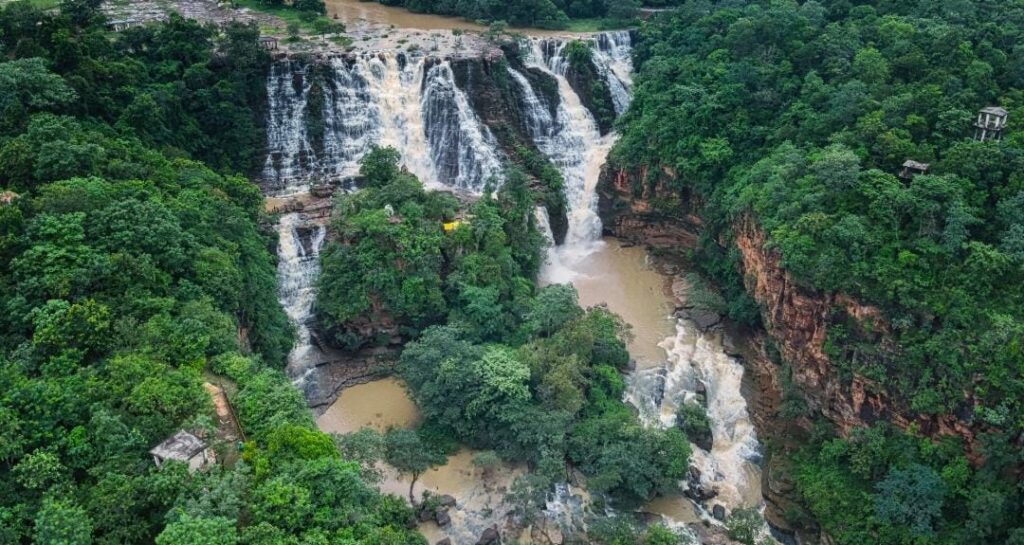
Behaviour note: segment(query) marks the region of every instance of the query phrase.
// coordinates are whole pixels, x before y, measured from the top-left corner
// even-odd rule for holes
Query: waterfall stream
[[[281,217],[278,224],[278,263],[279,301],[296,329],[296,342],[288,357],[288,370],[300,387],[317,362],[309,324],[312,319],[312,311],[315,298],[315,283],[320,271],[319,253],[326,236],[325,226],[307,221],[299,213],[290,213]]]
[[[494,137],[473,111],[463,91],[456,86],[449,62],[432,60],[422,56],[413,58],[403,54],[363,54],[329,58],[328,69],[314,75],[310,65],[295,61],[275,62],[268,83],[269,114],[267,120],[268,153],[262,175],[268,195],[283,196],[307,193],[314,182],[337,181],[358,174],[358,162],[373,145],[392,146],[401,151],[403,165],[427,185],[479,192],[491,176],[500,176],[502,157]],[[310,110],[314,77],[322,79],[322,106],[315,112]],[[323,149],[317,150],[312,141],[311,132],[323,133]],[[322,127],[312,128],[310,121],[322,118]]]
[[[671,319],[668,297],[659,292],[661,279],[645,277],[643,290],[635,290],[640,274],[654,275],[643,252],[602,241],[596,187],[608,153],[618,135],[602,134],[594,117],[566,79],[569,63],[563,54],[567,40],[532,37],[520,68],[507,67],[527,133],[534,146],[563,174],[568,210],[568,229],[564,244],[555,246],[546,209],[537,208],[537,221],[552,243],[541,276],[542,283],[572,282],[589,305],[604,300],[640,331],[630,348],[639,368],[629,378],[626,400],[637,407],[646,426],[674,426],[677,407],[704,395],[713,429],[713,447],[707,452],[695,446],[691,464],[700,471],[700,485],[718,493],[702,507],[708,510],[716,503],[729,509],[760,504],[758,458],[759,447],[740,389],[743,367],[725,354],[716,333],[701,333],[689,322]],[[468,96],[456,85],[451,62],[403,53],[359,53],[315,61],[284,60],[275,63],[268,78],[267,155],[262,175],[267,195],[302,201],[316,184],[341,182],[358,175],[358,162],[374,145],[393,146],[401,152],[403,165],[429,186],[479,193],[491,178],[500,176],[505,158],[494,135],[473,109]],[[279,300],[297,329],[296,345],[289,356],[288,372],[300,388],[323,358],[311,327],[320,249],[327,234],[324,218],[298,212],[284,214],[278,223]],[[591,37],[595,72],[606,81],[617,115],[629,106],[632,67],[630,32],[601,33]],[[560,517],[579,508],[579,494],[564,486],[547,504],[550,512]],[[521,69],[542,72],[557,81],[557,100],[540,92]]]

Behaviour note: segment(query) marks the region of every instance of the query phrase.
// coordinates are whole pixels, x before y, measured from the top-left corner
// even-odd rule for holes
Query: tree
[[[912,464],[904,469],[893,467],[886,477],[876,485],[875,504],[875,512],[880,521],[887,524],[906,527],[912,536],[923,537],[935,535],[935,524],[939,519],[945,498],[945,487],[939,475],[931,468],[918,464]]]
[[[414,430],[392,428],[386,432],[384,438],[385,461],[396,468],[399,472],[409,474],[411,478],[409,490],[409,501],[415,508],[414,486],[420,475],[429,468],[444,463],[446,458],[441,453],[436,451],[429,445],[423,442]]]
[[[360,176],[363,180],[365,187],[379,187],[388,184],[398,176],[399,172],[400,153],[394,147],[381,147],[374,145],[370,150],[360,161]]]
[[[88,545],[92,543],[92,523],[86,511],[69,499],[51,497],[45,499],[35,521],[35,542],[39,545]]]
[[[156,545],[234,545],[238,543],[238,539],[235,527],[236,522],[223,517],[197,518],[188,515],[184,515],[178,520],[168,524],[156,539]]]

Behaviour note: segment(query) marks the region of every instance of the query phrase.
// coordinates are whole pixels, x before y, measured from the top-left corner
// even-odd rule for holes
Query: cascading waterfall
[[[326,227],[321,224],[311,223],[299,213],[289,213],[281,217],[278,224],[278,299],[296,330],[296,342],[288,357],[288,371],[300,387],[308,374],[315,366],[318,360],[309,325],[315,298],[315,286],[320,270],[319,254],[326,235]]]
[[[502,169],[496,139],[473,111],[463,91],[456,86],[450,64],[446,61],[430,67],[424,82],[423,97],[423,117],[437,181],[446,186],[479,193],[493,175],[497,181]]]
[[[713,446],[708,452],[694,445],[691,463],[699,472],[701,485],[705,490],[717,490],[717,495],[707,507],[720,503],[728,510],[743,506],[760,505],[759,473],[756,465],[760,458],[759,445],[740,390],[744,367],[724,353],[720,338],[713,333],[701,333],[690,321],[678,320],[676,336],[667,338],[660,345],[668,355],[663,366],[636,371],[630,378],[626,399],[639,409],[643,422],[648,426],[670,427],[676,424],[676,412],[682,402],[695,403],[703,396],[712,426]],[[570,64],[562,53],[566,43],[534,39],[532,49],[525,62],[529,67],[542,69],[554,76],[558,83],[560,102],[554,116],[531,86],[527,76],[509,67],[509,74],[520,89],[527,127],[535,144],[563,174],[569,208],[569,229],[564,246],[551,248],[542,274],[548,283],[570,281],[580,273],[574,270],[599,243],[601,224],[597,212],[596,185],[600,170],[616,135],[601,136],[593,117],[564,78]],[[628,108],[631,79],[630,36],[628,32],[598,34],[594,39],[593,59],[599,74],[606,79],[618,115]],[[565,511],[564,494],[556,494],[549,501],[548,510],[553,516]],[[549,233],[545,210],[538,208],[538,225]]]
[[[310,159],[314,155],[308,137],[303,113],[307,106],[309,82],[306,76],[307,67],[300,63],[286,60],[272,65],[267,82],[268,108],[267,128],[268,152],[262,174],[263,178],[274,182],[274,191],[279,194],[291,194],[309,189],[304,175],[311,170]]]
[[[495,138],[473,111],[465,94],[455,85],[450,63],[421,57],[411,59],[402,53],[394,55],[380,53],[332,57],[322,87],[324,98],[321,112],[316,117],[323,119],[323,149],[318,152],[310,141],[309,113],[312,78],[309,66],[295,61],[285,61],[274,64],[268,83],[269,109],[267,133],[269,151],[262,176],[271,195],[291,195],[309,192],[311,182],[343,179],[357,174],[359,161],[372,145],[391,146],[401,151],[403,164],[427,185],[479,192],[491,176],[501,173],[501,157]]]
[[[709,501],[707,505],[720,504],[730,510],[743,506],[748,507],[760,504],[757,464],[761,458],[760,447],[741,392],[743,368],[739,362],[725,353],[719,332],[703,333],[689,320],[681,319],[677,323],[677,333],[660,344],[669,355],[665,366],[636,372],[630,377],[626,399],[639,409],[642,421],[647,425],[667,428],[676,425],[676,412],[683,403],[703,404],[712,426],[712,448],[708,452],[694,445],[690,464],[699,470],[702,488],[717,491],[717,496]]]
[[[595,63],[601,73],[605,78],[612,96],[615,110],[617,115],[622,115],[628,107],[630,100],[629,87],[632,83],[632,40],[629,31],[616,31],[598,34],[595,41]]]
[[[593,115],[584,105],[565,77],[569,64],[563,53],[566,42],[556,42],[535,39],[525,61],[527,66],[545,71],[556,79],[558,86],[559,102],[554,120],[523,74],[510,68],[510,74],[521,88],[531,137],[538,148],[561,172],[565,181],[565,194],[568,205],[568,230],[565,243],[552,251],[562,253],[562,257],[550,256],[549,260],[565,261],[582,259],[600,238],[602,227],[597,212],[596,185],[607,154],[615,140],[614,133],[602,136]]]
[[[330,59],[326,69],[313,78],[309,64],[285,60],[274,65],[267,83],[269,106],[267,133],[269,151],[262,175],[269,195],[302,195],[317,181],[335,181],[357,175],[359,159],[375,144],[396,147],[402,154],[404,165],[428,186],[441,186],[478,193],[492,175],[500,173],[503,158],[494,135],[473,110],[467,97],[457,85],[449,61],[395,54],[350,55]],[[699,332],[690,322],[679,320],[677,334],[661,343],[667,354],[664,366],[637,371],[630,377],[627,400],[637,406],[646,425],[672,427],[679,404],[704,396],[713,429],[713,447],[708,453],[695,446],[692,463],[700,472],[701,485],[719,492],[707,506],[717,503],[731,510],[742,505],[756,505],[758,445],[740,390],[743,367],[723,352],[718,336]],[[544,71],[557,81],[558,104],[535,90],[525,72],[509,66],[508,73],[517,90],[529,138],[563,175],[568,209],[568,231],[564,245],[555,246],[545,208],[536,209],[538,224],[552,245],[542,275],[546,282],[567,282],[580,275],[587,256],[602,248],[596,189],[600,171],[616,138],[615,132],[603,136],[594,117],[573,90],[566,76],[569,67],[564,40],[533,39],[524,61],[527,69]],[[299,213],[284,214],[279,223],[279,299],[297,329],[297,344],[289,356],[289,370],[299,386],[322,357],[309,326],[319,270],[318,255],[326,233],[325,226]],[[607,82],[617,115],[628,109],[631,83],[630,32],[612,32],[593,36],[593,59],[597,74]],[[547,509],[555,514],[575,512],[577,499],[565,489],[552,496]],[[312,85],[322,85],[322,115],[308,115]],[[322,118],[322,139],[312,139],[308,119]]]

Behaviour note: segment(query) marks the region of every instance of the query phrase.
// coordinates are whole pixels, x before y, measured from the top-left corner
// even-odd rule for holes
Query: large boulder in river
[[[435,545],[452,545],[451,539],[449,538],[445,538],[435,543]]]
[[[442,527],[448,526],[451,522],[451,518],[447,511],[448,510],[439,510],[435,513],[435,520],[438,525]]]
[[[500,536],[496,527],[492,526],[484,531],[481,535],[480,539],[477,541],[476,545],[500,545]]]
[[[453,496],[445,494],[447,495],[442,495],[438,497],[438,504],[442,507],[448,508],[456,506],[456,500]]]
[[[715,504],[712,509],[712,514],[714,518],[720,521],[725,521],[727,514],[725,507],[720,504]]]

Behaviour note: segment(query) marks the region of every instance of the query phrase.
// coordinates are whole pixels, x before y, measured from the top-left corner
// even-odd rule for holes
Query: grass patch
[[[301,12],[288,7],[266,5],[259,0],[234,0],[235,5],[271,15],[281,20],[282,26],[275,29],[277,33],[294,27],[304,34],[318,34],[339,33],[344,31],[344,25],[325,16],[308,12]]]
[[[594,32],[624,29],[636,26],[636,21],[631,19],[588,18],[581,19],[571,19],[569,24],[566,30],[573,32]]]
[[[24,0],[36,8],[46,10],[58,8],[61,0]],[[16,0],[0,0],[0,6],[4,6],[8,4],[13,4]]]

